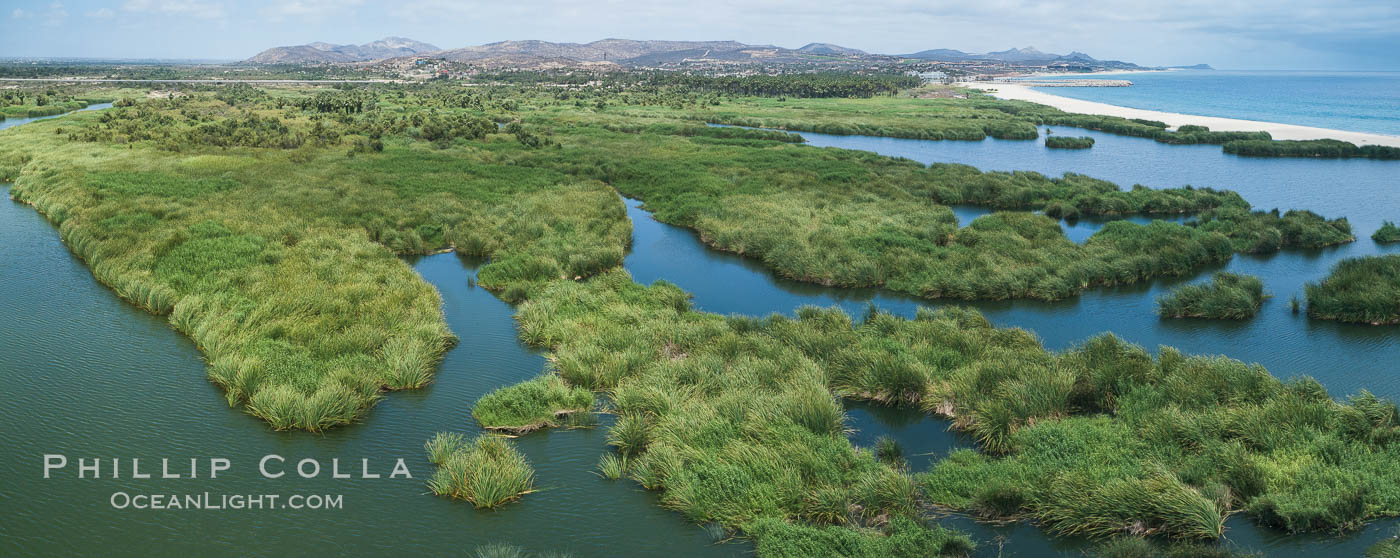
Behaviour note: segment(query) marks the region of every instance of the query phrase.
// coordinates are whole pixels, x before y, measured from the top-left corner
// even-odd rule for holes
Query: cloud
[[[112,10],[104,7],[93,11],[88,11],[83,14],[87,17],[97,19],[111,19],[115,18],[116,13]]]
[[[59,26],[65,21],[68,16],[65,6],[60,2],[53,2],[44,13],[44,25],[50,27]]]
[[[207,20],[223,19],[226,15],[223,4],[216,2],[204,2],[196,0],[130,0],[123,5],[123,10],[131,12],[148,13],[177,16],[185,16]]]
[[[273,22],[280,22],[290,18],[296,18],[308,21],[321,21],[330,16],[345,15],[353,15],[356,8],[364,4],[364,0],[291,0],[283,2],[275,2],[272,6],[259,10],[262,15]]]
[[[33,17],[32,13],[20,8],[15,8],[11,13],[11,19],[28,19]]]

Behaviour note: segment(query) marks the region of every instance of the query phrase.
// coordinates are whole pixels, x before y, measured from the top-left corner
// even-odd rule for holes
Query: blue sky
[[[0,34],[0,56],[131,57],[243,59],[267,47],[320,41],[357,44],[396,34],[449,48],[513,39],[583,42],[604,38],[720,40],[795,47],[811,42],[829,42],[881,53],[901,53],[933,48],[951,48],[975,52],[1030,46],[1053,52],[1083,51],[1100,58],[1120,59],[1150,65],[1209,63],[1221,68],[1264,69],[1400,69],[1400,3],[1395,0],[1065,0],[1045,2],[1014,0],[649,0],[517,0],[504,2],[329,0],[252,1],[210,0],[6,0],[0,11],[5,33]]]

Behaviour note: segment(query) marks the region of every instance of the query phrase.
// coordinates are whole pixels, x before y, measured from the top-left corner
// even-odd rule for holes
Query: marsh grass
[[[597,466],[598,472],[602,477],[611,480],[617,480],[622,478],[627,473],[627,458],[614,453],[606,453],[601,456]]]
[[[482,397],[472,408],[472,415],[485,428],[521,434],[542,428],[567,424],[578,426],[588,425],[586,416],[592,418],[588,411],[594,404],[594,394],[585,388],[569,386],[559,375],[546,374],[529,381],[497,389]],[[581,418],[569,418],[579,414]]]
[[[1259,310],[1265,297],[1262,283],[1257,277],[1224,272],[1213,273],[1211,283],[1184,285],[1157,299],[1157,311],[1160,316],[1167,318],[1246,319],[1255,315]]]
[[[1165,347],[1157,357],[1107,334],[1064,353],[1049,353],[1026,331],[996,329],[976,312],[954,308],[920,312],[912,321],[875,312],[858,324],[839,311],[805,308],[795,318],[727,319],[672,306],[674,286],[635,286],[623,272],[609,272],[585,283],[559,282],[520,307],[521,324],[536,323],[558,358],[611,346],[653,346],[655,358],[629,365],[615,374],[614,402],[621,417],[608,436],[617,451],[600,459],[600,475],[630,478],[660,493],[664,504],[699,522],[712,521],[741,528],[764,549],[778,532],[752,528],[763,517],[798,517],[797,530],[822,526],[869,527],[875,518],[906,517],[926,502],[998,520],[1029,518],[1063,533],[1102,539],[1134,534],[1172,540],[1216,540],[1229,513],[1242,510],[1262,521],[1313,530],[1348,529],[1383,510],[1389,492],[1366,491],[1359,507],[1286,479],[1298,462],[1331,486],[1376,486],[1397,473],[1388,467],[1397,430],[1392,405],[1366,396],[1337,404],[1313,381],[1280,382],[1259,368],[1220,358],[1189,357]],[[870,452],[853,450],[840,431],[809,427],[812,422],[779,411],[797,397],[814,403],[829,396],[797,388],[814,382],[840,391],[846,376],[834,373],[864,350],[915,360],[927,369],[920,406],[954,417],[955,427],[982,434],[984,452],[956,451],[914,483]],[[564,335],[581,328],[594,332],[586,337]],[[792,458],[815,453],[821,461]],[[826,468],[843,462],[844,474]]]
[[[874,451],[876,458],[882,462],[898,468],[902,468],[907,467],[907,463],[902,446],[894,438],[887,436],[881,436],[875,442]]]
[[[1335,264],[1327,277],[1316,283],[1308,283],[1305,287],[1308,315],[1313,318],[1379,325],[1400,324],[1400,254],[1345,259]]]
[[[1058,118],[1176,142],[1226,141],[1228,134],[1200,130],[1169,133],[1147,123],[1100,119],[1086,122],[1027,104],[989,100],[738,99],[713,110],[664,101],[658,91],[622,92],[595,111],[533,89],[495,89],[488,95],[424,87],[334,120],[320,115],[363,93],[288,91],[292,105],[195,96],[27,125],[0,135],[0,174],[19,177],[11,195],[42,210],[100,279],[195,340],[227,400],[281,428],[321,429],[353,421],[387,390],[422,386],[455,338],[446,330],[437,293],[395,256],[448,249],[485,259],[478,282],[516,307],[521,340],[551,352],[549,375],[484,397],[473,413],[484,426],[556,421],[561,406],[586,410],[601,392],[620,417],[607,436],[616,464],[600,458],[600,474],[630,478],[696,524],[715,523],[753,538],[762,556],[959,554],[971,550],[968,538],[920,522],[923,506],[1029,517],[1062,532],[1107,538],[1141,531],[1170,539],[1209,539],[1230,510],[1296,529],[1344,529],[1400,508],[1394,405],[1364,396],[1337,403],[1315,381],[1280,382],[1258,367],[1161,348],[1156,356],[1108,334],[1061,353],[1046,351],[1031,332],[999,328],[967,309],[921,310],[912,321],[876,312],[857,322],[838,310],[802,309],[796,317],[728,318],[693,310],[685,292],[664,282],[645,288],[619,269],[631,230],[618,192],[639,198],[662,221],[696,229],[708,245],[758,259],[785,277],[829,285],[882,286],[928,298],[1065,298],[1088,288],[1185,273],[1235,254],[1349,242],[1349,224],[1306,212],[1252,212],[1235,193],[1203,190],[1128,191],[1085,177],[997,173],[797,145],[744,133],[648,134],[647,126],[729,118],[943,137],[1035,137],[1034,124]],[[850,443],[836,395],[925,408],[978,437],[983,451],[957,451],[917,479]],[[429,483],[437,493],[492,508],[533,490],[533,470],[506,438],[489,435],[431,439],[424,448],[438,468]],[[940,200],[968,194],[988,205],[1090,213],[1203,212],[1193,224],[1113,222],[1082,245],[1068,241],[1055,218],[1023,211],[995,213],[961,227]],[[542,149],[482,125],[486,114],[558,146]],[[346,158],[344,144],[377,134],[383,146]],[[197,140],[172,146],[155,132]]]
[[[570,558],[572,554],[560,551],[549,551],[531,552],[521,547],[504,543],[492,543],[475,548],[471,555],[474,558]]]
[[[853,448],[846,436],[844,414],[818,364],[780,340],[777,319],[728,318],[693,311],[677,288],[662,283],[648,288],[636,284],[622,271],[610,271],[584,282],[558,281],[520,306],[517,318],[523,329],[534,325],[540,339],[548,340],[559,375],[569,374],[571,359],[589,360],[624,347],[646,357],[612,360],[607,392],[618,418],[606,437],[614,450],[599,457],[597,473],[607,479],[627,478],[660,494],[661,504],[700,524],[712,523],[759,540],[776,530],[753,529],[754,521],[766,518],[800,518],[800,525],[836,526],[842,531],[824,533],[804,555],[821,554],[839,539],[846,548],[892,548],[875,544],[891,534],[889,522],[917,516],[922,497],[911,476],[878,460],[872,452]],[[901,535],[926,542],[925,550],[966,548],[962,540],[941,529],[909,526]],[[826,311],[804,311],[814,319],[849,331],[851,320]],[[569,334],[581,330],[592,332],[585,336]],[[814,342],[836,341],[816,336]]]
[[[1262,556],[1260,554],[1243,552],[1227,548],[1220,544],[1186,543],[1162,544],[1141,536],[1122,536],[1097,545],[1089,555],[1099,558],[1245,558]]]
[[[1047,136],[1045,140],[1045,145],[1047,148],[1070,149],[1086,149],[1091,148],[1094,144],[1094,138],[1085,136],[1080,137],[1062,136]]]
[[[1400,558],[1400,529],[1396,529],[1396,533],[1371,545],[1366,551],[1365,558]]]
[[[501,543],[493,543],[477,547],[473,552],[473,558],[527,558],[531,555],[525,551],[522,547]]]
[[[439,433],[425,444],[429,462],[438,465],[445,463],[452,456],[466,450],[467,446],[464,434],[444,432]]]
[[[347,163],[328,136],[290,150],[230,134],[224,144],[206,144],[204,137],[173,150],[151,135],[202,133],[190,114],[238,129],[280,120],[278,134],[311,134],[316,127],[344,125],[271,108],[266,97],[232,101],[199,96],[128,103],[122,108],[74,115],[8,130],[0,142],[0,173],[17,177],[12,196],[37,208],[58,225],[67,244],[90,266],[96,278],[136,305],[157,314],[169,314],[172,326],[193,339],[210,364],[209,379],[225,389],[229,405],[241,405],[276,429],[319,430],[352,422],[369,410],[385,390],[419,388],[431,382],[437,363],[455,341],[443,322],[438,294],[397,257],[396,253],[425,253],[449,246],[455,232],[495,223],[479,253],[492,258],[481,271],[501,293],[510,282],[521,297],[531,282],[589,274],[619,262],[629,231],[622,205],[606,186],[585,181],[576,184],[554,171],[522,169],[421,145],[383,113],[366,114],[342,133],[383,127],[385,151],[364,153]],[[512,274],[523,260],[540,261],[540,274]],[[108,149],[109,142],[122,142],[122,150]],[[549,255],[521,256],[527,249]]]
[[[469,501],[477,508],[496,508],[534,491],[534,470],[525,458],[508,439],[498,435],[481,434],[468,444],[460,434],[441,433],[425,444],[426,451],[437,469],[428,482],[429,487],[436,495]]]
[[[1382,226],[1370,236],[1374,242],[1381,243],[1391,243],[1400,242],[1400,227],[1388,220],[1383,222]]]
[[[648,418],[642,415],[629,413],[619,417],[615,424],[609,431],[607,437],[608,445],[613,446],[624,458],[638,455],[645,451],[652,439],[652,427]]]

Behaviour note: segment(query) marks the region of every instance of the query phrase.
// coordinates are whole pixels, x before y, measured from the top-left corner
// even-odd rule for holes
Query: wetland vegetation
[[[1306,157],[1329,158],[1363,158],[1393,160],[1400,159],[1400,148],[1387,146],[1373,145],[1358,146],[1349,142],[1328,139],[1316,140],[1272,140],[1251,139],[1228,141],[1223,146],[1224,152],[1237,155],[1257,157]]]
[[[588,412],[594,402],[593,393],[587,389],[566,384],[558,375],[543,375],[533,380],[498,389],[481,398],[472,406],[472,416],[485,428],[512,432],[519,434],[546,427],[559,426],[561,417],[575,413]]]
[[[1314,318],[1380,325],[1400,324],[1400,255],[1385,255],[1342,260],[1335,265],[1328,276],[1318,283],[1311,283],[1306,286],[1307,309],[1308,315]]]
[[[1050,148],[1069,149],[1086,149],[1091,148],[1094,144],[1094,139],[1090,137],[1052,136],[1046,138],[1045,143],[1046,147]]]
[[[458,433],[440,433],[424,445],[430,460],[437,468],[427,484],[435,495],[468,501],[478,508],[496,508],[534,491],[534,469],[508,438],[493,434],[482,434],[469,442]]]
[[[1164,348],[1155,354],[1105,333],[1064,352],[1047,351],[1031,331],[996,328],[972,309],[922,310],[911,320],[875,312],[856,320],[834,309],[805,308],[794,317],[726,317],[694,310],[685,291],[663,282],[643,287],[620,269],[631,231],[619,193],[641,199],[659,220],[696,230],[706,245],[756,258],[783,276],[829,285],[880,286],[929,298],[1066,298],[1088,288],[1188,273],[1239,254],[1324,246],[1353,240],[1348,222],[1305,211],[1255,211],[1235,192],[1202,188],[1127,189],[1085,176],[995,172],[806,146],[781,131],[705,127],[707,121],[805,130],[838,125],[902,137],[1032,137],[1052,114],[1022,103],[970,99],[726,97],[710,86],[687,92],[672,84],[634,89],[400,86],[353,89],[233,88],[143,100],[143,91],[115,90],[121,106],[0,133],[0,175],[16,180],[11,195],[44,213],[100,281],[194,339],[228,400],[280,429],[322,430],[361,418],[385,390],[423,387],[455,337],[444,324],[440,297],[397,256],[450,249],[483,260],[477,282],[517,307],[519,339],[551,353],[544,376],[487,394],[471,410],[482,427],[518,432],[559,425],[596,405],[616,414],[599,473],[655,491],[661,506],[752,540],[764,556],[966,554],[971,539],[925,521],[929,507],[997,519],[1031,519],[1055,532],[1108,540],[1126,536],[1197,545],[1219,540],[1226,515],[1238,512],[1288,531],[1341,531],[1400,512],[1396,406],[1365,393],[1337,402],[1314,380],[1279,381],[1258,366]],[[533,471],[503,436],[442,434],[427,443],[434,492],[490,509],[534,490]],[[912,473],[891,445],[853,446],[839,397],[914,408],[945,418],[979,444]],[[1187,223],[1113,221],[1080,245],[1065,238],[1058,216],[1193,214]],[[947,206],[956,202],[1003,209],[961,225]],[[1177,139],[1225,140],[1206,130],[1179,130]]]
[[[1389,243],[1400,242],[1400,227],[1390,221],[1384,221],[1381,227],[1372,234],[1371,238],[1378,243]]]
[[[1165,318],[1247,319],[1258,312],[1265,297],[1262,283],[1258,277],[1222,272],[1216,272],[1209,283],[1183,285],[1158,299],[1158,314]]]
[[[9,118],[22,118],[58,115],[77,110],[96,103],[109,102],[111,98],[81,94],[76,95],[64,88],[54,88],[49,88],[0,90],[0,121]]]

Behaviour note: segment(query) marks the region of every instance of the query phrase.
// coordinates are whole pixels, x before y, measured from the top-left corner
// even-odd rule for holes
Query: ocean
[[[1265,121],[1400,136],[1400,72],[1261,71],[1183,70],[1168,72],[1148,72],[1087,77],[1106,79],[1127,79],[1134,83],[1131,87],[1071,87],[1039,88],[1044,92],[1060,96],[1135,108],[1197,115]]]

